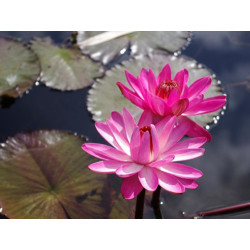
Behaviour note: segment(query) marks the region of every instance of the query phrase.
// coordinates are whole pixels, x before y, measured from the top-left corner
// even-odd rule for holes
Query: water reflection
[[[195,37],[189,48],[185,52],[186,54],[192,56],[200,44],[204,44],[202,50],[195,58],[213,69],[222,81],[226,89],[228,96],[228,106],[225,114],[218,125],[210,131],[213,137],[213,141],[205,146],[206,152],[203,157],[194,161],[190,161],[190,165],[194,166],[200,169],[204,172],[204,176],[199,180],[200,186],[196,191],[188,191],[183,195],[179,196],[163,193],[163,197],[168,202],[168,206],[164,206],[163,211],[165,218],[178,217],[178,212],[183,211],[190,215],[193,211],[205,210],[209,207],[211,208],[249,200],[250,194],[250,168],[249,164],[250,157],[249,153],[250,147],[250,135],[249,131],[250,123],[249,109],[250,103],[249,95],[244,86],[232,87],[230,83],[243,81],[249,76],[250,60],[250,50],[245,47],[231,42],[228,38],[228,35],[247,38],[245,34],[230,32],[197,32]],[[240,217],[250,218],[249,213],[244,213]],[[248,41],[250,44],[250,33],[248,33]]]

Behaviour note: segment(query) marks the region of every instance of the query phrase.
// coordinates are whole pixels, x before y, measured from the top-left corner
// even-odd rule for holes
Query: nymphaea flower
[[[126,70],[125,72],[128,82],[134,91],[132,91],[120,82],[117,83],[123,95],[138,107],[144,110],[150,110],[155,116],[156,120],[169,115],[176,115],[178,123],[188,123],[191,125],[187,135],[192,136],[205,136],[210,141],[212,136],[202,127],[187,117],[190,116],[194,116],[209,113],[217,110],[223,107],[226,102],[226,95],[222,95],[204,99],[204,94],[211,84],[211,76],[204,77],[197,80],[188,87],[187,85],[188,77],[188,71],[185,69],[179,71],[172,79],[171,74],[171,69],[168,63],[162,70],[156,78],[152,70],[147,71],[146,69],[142,69],[140,75],[136,78]]]
[[[102,160],[89,165],[89,169],[95,172],[107,174],[114,173],[123,179],[121,187],[121,193],[125,199],[132,199],[138,195],[144,188],[149,191],[155,191],[159,184],[164,189],[173,193],[184,193],[186,188],[191,189],[195,189],[198,185],[195,179],[202,177],[202,172],[189,166],[177,162],[196,158],[204,154],[204,149],[200,147],[206,142],[206,138],[202,137],[193,138],[180,141],[189,129],[189,123],[183,123],[176,126],[176,117],[172,116],[166,117],[161,121],[155,125],[151,124],[153,118],[151,112],[144,112],[137,125],[128,110],[124,108],[121,114],[117,112],[112,112],[110,119],[106,119],[106,123],[96,122],[95,125],[98,132],[113,147],[102,144],[94,143],[86,143],[82,145],[82,149],[93,156]]]

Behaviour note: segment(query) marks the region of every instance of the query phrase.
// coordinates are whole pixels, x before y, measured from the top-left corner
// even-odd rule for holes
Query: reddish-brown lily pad
[[[85,141],[85,139],[66,132],[40,130],[28,133],[21,133],[9,139],[4,143],[1,144],[0,151],[0,203],[2,207],[2,213],[10,218],[107,218],[111,210],[111,196],[107,184],[106,175],[102,175],[91,172],[87,166],[96,160],[81,150],[81,146]]]
[[[123,198],[120,192],[121,185],[122,181],[123,180],[115,175],[109,175],[108,177],[108,181],[112,195],[112,209],[109,215],[110,220],[111,219],[123,219],[134,218],[135,214],[136,199],[131,200],[127,200]]]

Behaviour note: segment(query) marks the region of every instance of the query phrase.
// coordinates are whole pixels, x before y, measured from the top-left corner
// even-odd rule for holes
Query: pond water
[[[250,131],[250,109],[250,32],[194,32],[191,43],[182,53],[197,60],[211,69],[222,83],[228,96],[227,108],[224,115],[220,119],[217,125],[210,130],[213,140],[205,145],[206,152],[203,157],[190,161],[190,165],[202,170],[204,176],[198,180],[200,186],[195,190],[187,190],[183,195],[175,195],[162,191],[161,196],[161,210],[164,218],[183,218],[182,211],[191,216],[200,211],[247,202],[250,200]],[[54,129],[70,131],[88,137],[91,142],[104,142],[96,131],[91,116],[86,107],[86,98],[89,88],[75,91],[65,92],[56,91],[41,85],[34,87],[21,98],[17,98],[13,104],[0,109],[1,122],[0,127],[0,142],[4,142],[9,137],[21,132],[42,129]],[[0,32],[0,36],[22,37],[24,41],[28,41],[34,36],[44,37],[49,35],[56,43],[60,43],[72,33],[70,32]],[[243,212],[217,216],[211,218],[250,218],[250,210]],[[154,218],[153,211],[148,204],[145,209],[144,218]]]

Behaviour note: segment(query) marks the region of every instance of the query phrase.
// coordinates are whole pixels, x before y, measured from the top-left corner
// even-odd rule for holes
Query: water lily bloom
[[[155,191],[159,184],[164,189],[173,193],[184,193],[186,188],[191,189],[195,189],[198,185],[195,180],[202,176],[202,172],[189,166],[177,162],[196,158],[204,154],[204,149],[200,147],[206,142],[206,138],[202,137],[181,140],[189,129],[190,124],[186,123],[182,123],[176,126],[176,116],[167,116],[155,125],[152,124],[153,117],[151,112],[143,112],[137,125],[132,116],[127,109],[124,108],[121,114],[117,112],[112,112],[110,119],[106,119],[106,123],[98,122],[95,123],[96,128],[99,133],[111,146],[95,143],[86,143],[82,145],[82,149],[93,156],[102,160],[88,166],[91,171],[107,174],[114,173],[123,179],[121,187],[121,193],[125,199],[132,199],[138,195],[144,188],[149,191]]]
[[[127,80],[133,90],[132,91],[119,81],[117,84],[124,96],[141,109],[145,110],[149,110],[154,114],[157,121],[168,115],[175,115],[177,118],[177,122],[182,123],[190,123],[190,129],[187,134],[192,137],[199,136],[205,136],[210,141],[212,136],[202,127],[187,117],[190,116],[194,116],[213,112],[223,107],[226,102],[226,95],[222,95],[204,99],[204,94],[211,84],[211,77],[207,76],[197,80],[188,87],[187,85],[188,79],[188,71],[185,69],[179,71],[172,79],[171,74],[171,69],[168,63],[162,70],[156,78],[152,70],[147,71],[146,69],[142,69],[140,75],[136,78],[126,70],[125,72]]]

